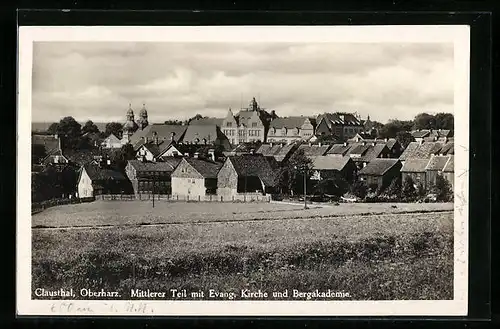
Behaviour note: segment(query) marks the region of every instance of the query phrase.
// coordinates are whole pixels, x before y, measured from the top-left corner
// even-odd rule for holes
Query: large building
[[[267,137],[267,142],[272,143],[279,143],[290,144],[298,141],[310,139],[314,135],[316,119],[303,116],[294,116],[290,117],[276,118],[270,122],[270,126]]]
[[[337,113],[325,113],[318,115],[316,120],[317,124],[315,134],[319,136],[324,135],[332,135],[344,141],[350,138],[353,138],[357,134],[365,132],[365,127],[359,116],[351,113],[343,113],[339,112]]]
[[[260,107],[254,97],[247,108],[241,109],[235,116],[231,108],[228,111],[226,116],[221,123],[222,132],[226,135],[232,145],[234,145],[249,142],[265,142],[266,138],[266,124],[264,112]]]
[[[131,142],[131,136],[135,134],[138,130],[141,131],[145,129],[149,125],[148,120],[148,116],[147,111],[144,103],[140,113],[137,122],[135,120],[135,116],[130,103],[129,108],[126,116],[127,120],[123,126],[123,132],[121,141],[123,145]]]

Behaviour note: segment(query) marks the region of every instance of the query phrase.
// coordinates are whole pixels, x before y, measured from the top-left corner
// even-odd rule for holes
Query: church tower
[[[126,115],[127,119],[126,123],[123,125],[123,129],[122,144],[126,144],[130,142],[130,136],[138,129],[138,125],[135,123],[134,118],[134,114],[130,104],[129,103],[129,108]]]
[[[143,129],[147,127],[149,123],[148,122],[148,115],[145,104],[143,104],[143,106],[139,114],[139,117],[137,122],[138,124],[139,129],[143,130]]]

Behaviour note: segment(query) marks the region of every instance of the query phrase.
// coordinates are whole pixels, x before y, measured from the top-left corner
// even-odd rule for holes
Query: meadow
[[[227,204],[169,203],[155,205],[154,212],[147,203],[124,202],[117,207],[117,200],[103,204],[95,203],[55,207],[33,216],[33,224],[40,223],[56,225],[88,225],[92,223],[118,223],[121,215],[130,224],[151,221],[168,224],[155,226],[124,226],[72,229],[32,229],[32,287],[49,289],[70,288],[108,289],[120,292],[124,299],[130,299],[130,290],[135,288],[162,291],[173,289],[185,289],[192,291],[214,289],[221,291],[238,293],[242,289],[261,289],[269,292],[295,289],[305,291],[329,289],[348,292],[350,300],[433,299],[453,299],[453,211],[444,212],[449,205],[441,204],[434,209],[442,212],[420,213],[403,213],[410,211],[429,211],[431,205],[407,204],[394,208],[386,204],[361,204],[324,207],[305,210],[298,206],[282,204]],[[93,212],[81,209],[90,205],[102,211]],[[50,223],[48,214],[55,215]]]
[[[175,202],[161,201],[156,202],[153,209],[151,201],[102,201],[58,206],[47,209],[32,216],[32,227],[60,227],[83,226],[107,226],[114,225],[121,226],[147,224],[191,223],[224,221],[271,220],[319,218],[339,216],[417,212],[453,211],[453,203],[341,203],[337,205],[327,205],[309,204],[310,209],[305,210],[300,203],[295,204],[274,202],[270,203]]]

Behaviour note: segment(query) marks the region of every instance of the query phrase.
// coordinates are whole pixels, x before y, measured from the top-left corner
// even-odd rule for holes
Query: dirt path
[[[382,212],[351,214],[325,215],[310,217],[300,217],[268,218],[267,217],[251,219],[227,220],[194,221],[190,222],[181,221],[177,222],[151,223],[128,224],[116,225],[108,224],[81,226],[60,226],[56,227],[46,226],[36,226],[32,227],[32,230],[68,230],[91,229],[127,228],[133,227],[152,226],[150,227],[160,226],[177,225],[212,224],[246,222],[267,221],[305,220],[336,218],[348,218],[352,216],[368,217],[382,215],[396,215],[432,213],[444,213],[453,212],[453,210],[432,210],[428,211],[422,210],[417,210],[413,211],[401,211],[389,213]]]

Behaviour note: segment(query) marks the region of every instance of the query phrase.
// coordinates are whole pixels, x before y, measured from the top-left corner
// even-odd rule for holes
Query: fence
[[[96,199],[93,197],[89,197],[87,198],[74,198],[54,199],[38,202],[33,202],[32,205],[32,211],[31,209],[32,214],[34,214],[42,211],[48,208],[60,205],[74,204],[94,201]]]
[[[253,194],[223,195],[181,195],[159,194],[154,194],[154,201],[169,201],[176,202],[174,201],[187,202],[271,202],[271,195]],[[124,195],[120,194],[115,195],[98,195],[94,198],[97,200],[104,200],[108,201],[115,200],[130,201],[134,200],[149,201],[153,200],[153,194]]]

